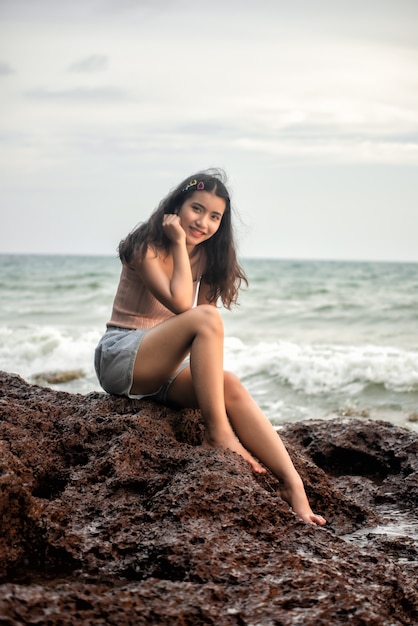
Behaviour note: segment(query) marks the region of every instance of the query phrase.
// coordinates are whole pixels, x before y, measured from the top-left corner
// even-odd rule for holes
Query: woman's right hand
[[[176,214],[165,214],[163,218],[163,224],[162,222],[163,232],[172,243],[181,243],[186,240],[186,234],[184,230],[181,225],[179,216]]]

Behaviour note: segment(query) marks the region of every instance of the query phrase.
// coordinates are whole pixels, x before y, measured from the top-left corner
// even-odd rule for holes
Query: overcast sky
[[[256,257],[418,261],[418,0],[208,0],[0,0],[0,252],[113,254],[120,239],[138,222],[146,219],[162,197],[183,178],[199,169],[220,166],[228,173],[234,204],[242,219],[238,226],[241,256]]]

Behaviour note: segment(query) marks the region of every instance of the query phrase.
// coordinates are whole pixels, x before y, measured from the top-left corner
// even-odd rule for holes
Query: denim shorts
[[[134,399],[148,398],[164,404],[166,403],[168,389],[179,373],[189,365],[189,358],[187,358],[166,382],[153,393],[145,394],[132,394],[131,390],[133,379],[133,370],[136,357],[143,338],[149,330],[145,329],[138,329],[134,330],[115,327],[108,327],[95,350],[94,363],[97,376],[101,386],[106,392],[113,395],[124,396]]]

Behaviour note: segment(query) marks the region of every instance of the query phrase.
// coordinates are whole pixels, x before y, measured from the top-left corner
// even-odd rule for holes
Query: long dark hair
[[[222,170],[215,170],[211,169],[194,174],[183,181],[176,187],[163,199],[147,221],[140,224],[120,242],[118,249],[120,259],[123,263],[130,264],[134,256],[138,255],[143,260],[149,245],[157,252],[162,250],[168,255],[170,248],[170,241],[163,232],[162,225],[164,214],[177,213],[187,198],[191,197],[197,189],[203,189],[225,200],[226,207],[217,232],[211,237],[200,245],[205,251],[207,259],[206,267],[202,280],[209,285],[208,302],[213,303],[220,298],[224,306],[228,309],[237,302],[239,289],[243,281],[248,286],[248,281],[244,271],[238,262],[232,223],[230,196],[225,185],[226,176]]]

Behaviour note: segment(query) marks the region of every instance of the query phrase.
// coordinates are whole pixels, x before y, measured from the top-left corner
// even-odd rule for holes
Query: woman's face
[[[196,191],[184,202],[179,211],[180,223],[186,234],[186,245],[193,247],[207,240],[215,234],[219,228],[226,206],[225,200],[212,193],[203,190],[201,191]]]

